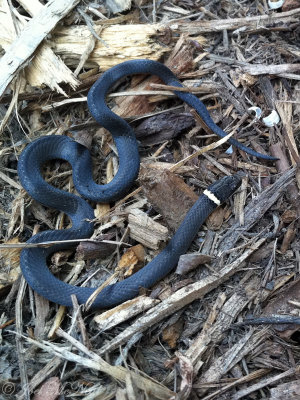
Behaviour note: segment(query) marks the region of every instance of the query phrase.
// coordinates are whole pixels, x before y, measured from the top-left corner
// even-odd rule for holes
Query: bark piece
[[[300,0],[285,0],[283,5],[282,7],[282,11],[287,11],[299,8],[300,6]]]
[[[277,98],[275,91],[269,78],[265,76],[260,76],[259,79],[259,85],[262,93],[263,93],[267,107],[271,110],[274,110]]]
[[[156,96],[155,101],[151,103],[148,98],[141,96],[127,97],[129,96],[121,98],[116,102],[117,106],[113,108],[113,111],[122,117],[128,117],[134,115],[142,115],[153,111],[157,101],[161,101],[165,97],[161,96]],[[178,76],[182,73],[190,71],[194,64],[193,59],[193,51],[190,43],[185,43],[184,39],[179,39],[172,53],[165,64],[168,67]],[[151,84],[156,83],[161,83],[160,79],[156,76],[152,76],[140,82],[140,79],[134,83],[132,82],[132,90],[147,90],[151,89]],[[150,51],[147,55],[148,58],[159,60],[159,53]],[[146,25],[142,25],[140,29],[144,31]],[[124,41],[123,37],[120,41]],[[161,53],[165,48],[161,49]]]
[[[212,345],[216,346],[219,341],[221,341],[225,333],[239,313],[241,312],[251,299],[255,298],[258,282],[258,278],[253,278],[246,286],[244,289],[240,288],[238,292],[233,294],[229,300],[224,305],[221,310],[215,323],[210,326],[207,330],[203,330],[196,338],[188,349],[185,354],[191,359],[194,367],[194,372],[196,375],[203,364],[202,358],[205,351]]]
[[[97,371],[100,371],[118,381],[125,382],[129,372],[127,368],[119,366],[112,366],[97,354],[94,352],[88,349],[79,341],[74,338],[70,335],[59,328],[57,331],[57,335],[64,338],[66,340],[73,346],[77,348],[76,352],[73,352],[49,342],[44,342],[42,343],[27,337],[27,341],[51,353],[56,354],[64,359],[75,363],[89,369],[93,369]],[[130,374],[136,385],[140,389],[151,398],[163,400],[168,400],[175,394],[164,385],[151,378],[145,374],[141,375],[134,371],[130,371]]]
[[[141,171],[139,179],[148,200],[152,205],[156,211],[160,213],[170,228],[175,231],[183,220],[189,210],[193,205],[197,201],[198,197],[189,186],[185,184],[184,180],[172,172],[167,170],[162,171],[159,175],[155,170],[144,167]]]
[[[291,209],[287,209],[281,216],[281,219],[283,223],[289,224],[296,220],[298,218],[298,214],[297,214],[296,210]]]
[[[284,148],[280,142],[278,142],[270,146],[270,151],[272,155],[280,159],[276,162],[276,166],[279,172],[284,172],[290,170],[290,164],[286,155]],[[296,182],[291,182],[286,188],[286,196],[287,200],[291,203],[299,216],[300,212],[299,191],[298,187],[300,183],[299,171],[297,169],[296,174]]]
[[[164,142],[175,138],[186,131],[188,129],[192,128],[195,124],[194,118],[191,114],[187,113],[183,113],[167,112],[168,113],[159,114],[155,116],[148,118],[145,120],[135,128],[136,137],[145,146],[150,146]]]
[[[191,361],[185,356],[179,352],[177,351],[175,354],[178,360],[179,368],[179,372],[181,379],[180,390],[177,394],[178,398],[183,400],[187,399],[186,400],[190,398],[190,396],[193,386],[193,367]]]
[[[295,237],[297,232],[297,228],[295,228],[295,224],[294,222],[289,226],[288,227],[286,232],[285,232],[282,244],[280,248],[281,253],[285,254],[290,247],[291,244]]]
[[[255,163],[251,162],[251,164],[247,162],[245,162],[237,161],[235,165],[236,165],[236,168],[241,169],[249,170],[254,173],[252,174],[255,175],[260,175],[262,174],[263,176],[267,174],[268,176],[270,172],[271,172],[276,174],[277,170],[273,167],[265,166]],[[231,166],[232,164],[232,160],[228,158],[220,158],[218,161],[223,164]]]
[[[276,245],[275,241],[271,241],[265,246],[256,251],[250,258],[249,256],[249,261],[254,263],[255,262],[260,262],[264,259],[268,257],[270,257],[274,250],[274,246]]]
[[[284,127],[284,134],[287,144],[287,148],[289,149],[291,161],[293,166],[300,162],[299,154],[296,142],[294,135],[295,130],[293,124],[293,108],[292,104],[285,101],[281,103],[278,102],[276,106]],[[284,92],[284,98],[287,100],[289,96],[287,92]]]
[[[288,369],[288,370],[265,379],[260,380],[258,383],[252,385],[238,391],[231,397],[231,400],[238,400],[246,397],[250,394],[263,388],[268,386],[273,385],[279,381],[289,377],[292,376],[297,375],[300,371],[300,366],[296,366],[296,367]]]
[[[210,214],[206,221],[206,224],[209,230],[216,231],[220,229],[223,223],[225,216],[226,209],[222,207],[219,207],[215,210],[214,210],[212,214]]]
[[[99,258],[104,258],[112,254],[112,252],[116,249],[116,245],[110,243],[102,242],[102,240],[111,240],[115,237],[115,233],[107,233],[109,234],[104,234],[97,238],[97,241],[84,241],[79,244],[76,249],[76,259],[80,261],[81,260],[91,260]]]
[[[49,305],[49,301],[43,297],[41,296],[36,292],[34,292],[36,309],[35,321],[34,336],[35,337],[40,340],[43,339],[47,330],[46,324],[50,306]]]

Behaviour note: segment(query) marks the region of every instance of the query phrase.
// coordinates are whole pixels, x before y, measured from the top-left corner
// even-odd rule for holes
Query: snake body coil
[[[27,243],[38,243],[48,241],[58,241],[91,237],[93,226],[88,220],[94,219],[93,210],[86,201],[78,196],[60,190],[45,182],[41,174],[41,167],[45,161],[55,159],[65,159],[72,165],[74,185],[79,193],[87,199],[99,202],[106,202],[119,199],[126,193],[136,178],[139,170],[139,158],[137,142],[130,126],[121,118],[112,112],[105,103],[105,97],[110,87],[118,80],[127,75],[144,73],[157,75],[168,85],[182,87],[172,72],[162,64],[146,60],[136,60],[122,63],[104,73],[88,92],[88,105],[91,113],[98,123],[110,131],[114,138],[119,157],[119,169],[113,180],[105,185],[97,185],[92,178],[92,165],[89,151],[82,145],[65,136],[45,136],[29,144],[21,154],[18,165],[18,172],[22,185],[33,198],[46,206],[52,207],[67,214],[72,222],[72,228],[64,230],[52,230],[39,233],[31,238]],[[237,174],[220,180],[209,187],[190,210],[170,242],[161,253],[142,269],[127,279],[104,288],[94,301],[93,308],[106,308],[116,305],[136,296],[141,287],[149,288],[169,273],[176,265],[181,254],[186,252],[200,227],[209,214],[232,194],[240,184],[241,180]],[[45,248],[25,248],[21,254],[21,270],[28,284],[41,295],[54,302],[64,305],[72,306],[71,295],[76,294],[79,304],[84,304],[96,288],[78,287],[64,283],[51,274],[47,266],[47,257],[55,251],[68,248],[68,244],[60,244]],[[204,105],[197,97],[188,93],[176,91],[176,95],[196,110],[208,127],[223,138],[227,134],[215,125]],[[229,139],[230,143],[254,156],[271,160],[272,157],[263,155],[242,145],[234,139]]]

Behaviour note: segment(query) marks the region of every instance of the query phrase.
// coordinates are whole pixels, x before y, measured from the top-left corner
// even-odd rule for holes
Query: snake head
[[[212,184],[206,189],[210,192],[219,200],[220,204],[222,203],[234,193],[241,184],[242,180],[242,177],[246,175],[245,174],[240,172],[231,176],[226,176]]]

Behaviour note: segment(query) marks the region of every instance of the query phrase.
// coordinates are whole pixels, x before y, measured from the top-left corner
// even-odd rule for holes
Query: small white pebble
[[[282,4],[283,6],[285,0],[278,0],[276,1],[268,0],[268,4],[270,9],[277,9],[281,7],[282,7]]]
[[[253,107],[248,108],[248,111],[254,111],[255,115],[256,120],[257,119],[261,119],[260,118],[262,114],[262,112],[261,108],[255,106],[251,106]]]
[[[233,153],[233,149],[232,145],[224,152],[227,154],[231,155]]]
[[[278,124],[280,120],[280,118],[278,114],[274,109],[270,114],[262,119],[265,125],[269,127],[271,127]]]

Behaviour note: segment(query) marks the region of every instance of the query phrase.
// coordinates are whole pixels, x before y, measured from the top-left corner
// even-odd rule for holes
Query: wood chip
[[[54,29],[58,22],[68,14],[79,2],[79,0],[55,0],[47,3],[25,26],[21,33],[6,51],[5,55],[0,60],[1,75],[0,82],[0,97],[2,96],[7,87],[16,75],[29,61],[37,48],[49,33]],[[47,63],[48,57],[43,57],[43,61]],[[59,88],[55,83],[54,88]]]
[[[158,60],[169,48],[160,44],[155,38],[156,35],[162,34],[166,28],[160,25],[141,24],[115,25],[104,26],[100,23],[98,27],[94,26],[95,31],[99,33],[101,39],[106,43],[105,47],[101,41],[96,42],[95,47],[89,58],[88,62],[97,65],[104,71],[117,64],[123,61],[139,58],[145,58]],[[67,58],[69,65],[77,66],[78,61],[85,49],[87,39],[91,37],[91,33],[88,27],[84,25],[76,25],[69,27],[59,27],[55,30],[53,38],[53,51],[64,59]]]
[[[116,272],[121,273],[124,277],[125,278],[132,275],[133,274],[139,270],[143,265],[145,256],[145,252],[143,246],[139,244],[125,251],[120,260],[117,267]]]
[[[155,221],[149,217],[143,212],[137,209],[137,210],[131,212],[128,216],[128,224],[130,231],[130,237],[135,240],[139,242],[145,246],[154,250],[158,250],[160,243],[166,241],[168,238],[168,229],[162,225]]]
[[[194,253],[190,254],[181,255],[179,259],[178,265],[176,269],[176,273],[182,275],[184,275],[198,267],[200,265],[211,262],[213,258],[211,256],[203,254]]]
[[[101,331],[105,331],[110,329],[145,311],[154,306],[158,304],[161,301],[144,296],[140,296],[136,298],[123,303],[120,305],[112,309],[95,316],[94,320],[98,325],[98,326]]]

